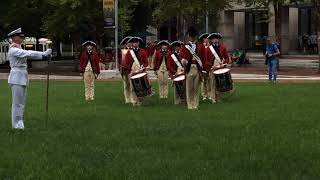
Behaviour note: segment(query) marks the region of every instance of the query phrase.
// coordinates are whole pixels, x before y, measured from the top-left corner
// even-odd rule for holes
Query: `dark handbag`
[[[265,60],[265,65],[268,65],[269,58],[266,57]]]

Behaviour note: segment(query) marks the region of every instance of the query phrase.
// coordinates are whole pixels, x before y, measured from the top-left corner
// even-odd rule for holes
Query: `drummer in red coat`
[[[143,43],[143,40],[139,37],[133,37],[128,40],[128,43],[132,43],[132,49],[127,52],[125,59],[124,66],[129,76],[146,71],[146,67],[148,66],[148,60],[147,53],[144,49],[140,48],[140,43]],[[139,106],[142,104],[143,98],[138,98],[133,88],[132,82],[130,80],[130,86],[132,94],[131,95],[133,106]]]
[[[199,38],[199,57],[201,58],[203,65],[202,77],[203,77],[201,93],[202,95],[202,100],[205,100],[210,99],[210,88],[209,73],[211,66],[208,66],[208,64],[206,64],[207,60],[207,54],[209,49],[210,43],[209,38],[208,40],[209,33],[203,33]]]
[[[94,99],[94,80],[99,77],[98,76],[100,72],[99,63],[99,57],[98,53],[93,49],[96,45],[94,42],[90,41],[86,41],[82,46],[86,48],[81,54],[80,59],[80,75],[83,76],[85,87],[85,99],[93,101]]]
[[[169,57],[168,63],[168,67],[169,75],[174,82],[174,97],[175,103],[176,105],[181,104],[186,104],[185,89],[185,79],[181,81],[175,81],[175,78],[178,78],[182,76],[185,78],[184,72],[184,68],[181,61],[182,61],[182,54],[181,50],[182,46],[184,43],[180,41],[175,41],[170,44],[171,52],[170,59]]]
[[[222,42],[220,42],[222,38],[222,35],[219,33],[213,33],[208,36],[208,40],[209,38],[211,42],[211,46],[209,47],[209,51],[207,51],[207,60],[206,64],[210,66],[211,67],[210,70],[209,76],[211,84],[211,98],[214,104],[215,103],[218,101],[217,91],[216,90],[215,77],[213,73],[214,70],[217,69],[224,67],[225,67],[225,65],[229,63],[229,57],[227,49]]]
[[[208,38],[211,42],[211,44],[219,56],[220,59],[222,64],[228,64],[230,60],[230,58],[228,54],[228,51],[226,47],[221,41],[223,37],[222,36],[220,33],[213,33],[209,35]],[[215,59],[214,55],[210,50],[209,53],[210,60]]]
[[[155,58],[153,64],[154,71],[158,79],[159,87],[159,93],[160,99],[168,98],[168,80],[169,76],[168,67],[168,62],[170,58],[171,54],[170,50],[169,49],[170,44],[167,40],[163,40],[158,43],[159,48],[156,52]]]
[[[200,49],[201,49],[199,44],[197,41],[197,33],[195,29],[193,28],[189,28],[189,43],[185,45],[182,49],[182,51],[181,55],[183,59],[182,58],[182,63],[185,67],[186,79],[186,96],[188,109],[193,110],[198,109],[199,103],[199,98],[200,86],[202,78],[203,63],[199,56],[200,56]]]
[[[99,64],[100,70],[105,70],[106,60],[106,53],[105,49],[100,49],[99,56]]]

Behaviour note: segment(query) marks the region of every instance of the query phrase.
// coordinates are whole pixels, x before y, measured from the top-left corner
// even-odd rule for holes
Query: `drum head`
[[[226,73],[230,71],[230,69],[226,68],[222,69],[220,69],[213,72],[215,74],[222,74]]]
[[[175,81],[177,82],[180,81],[185,80],[185,75],[181,75],[177,77],[172,80]]]
[[[144,73],[139,73],[131,77],[131,79],[137,79],[147,75],[147,73],[143,72]]]

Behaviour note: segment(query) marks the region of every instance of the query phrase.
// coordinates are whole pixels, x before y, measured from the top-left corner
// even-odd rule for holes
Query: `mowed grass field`
[[[27,106],[25,114],[25,123],[26,129],[22,131],[15,131],[11,129],[10,109],[11,105],[11,93],[5,81],[0,81],[0,179],[112,179],[145,180],[155,179],[164,180],[174,179],[247,180],[320,180],[320,84],[289,84],[243,83],[236,84],[237,92],[229,101],[218,104],[212,104],[208,102],[201,102],[199,111],[188,111],[185,106],[174,106],[171,87],[169,100],[160,101],[157,94],[148,100],[148,105],[140,108],[134,108],[123,103],[122,88],[122,82],[96,82],[96,102],[84,102],[84,90],[82,82],[67,82],[51,81],[50,94],[50,117],[47,128],[44,128],[45,118],[45,82],[37,81],[32,81],[28,89]],[[157,84],[152,85],[157,90]]]

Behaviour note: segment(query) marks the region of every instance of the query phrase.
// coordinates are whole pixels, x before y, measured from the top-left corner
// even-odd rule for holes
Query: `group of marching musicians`
[[[198,109],[201,84],[202,84],[202,94],[203,100],[209,100],[216,104],[224,93],[229,93],[233,92],[232,81],[230,73],[226,76],[223,72],[228,72],[229,69],[225,70],[225,66],[229,61],[229,57],[226,48],[221,41],[222,37],[221,33],[206,33],[201,35],[198,42],[196,31],[193,29],[189,29],[189,42],[186,44],[180,41],[175,41],[171,43],[166,40],[158,42],[158,47],[155,54],[152,66],[154,71],[157,76],[159,85],[159,95],[161,99],[168,98],[169,77],[173,80],[175,104],[187,104],[188,109]],[[122,47],[120,55],[119,68],[123,81],[125,103],[131,103],[135,106],[140,106],[146,97],[153,95],[146,70],[148,66],[148,58],[146,50],[140,48],[140,44],[144,41],[139,37],[129,37],[124,38],[120,44]],[[221,84],[217,90],[217,83]],[[220,70],[222,73],[214,73]],[[221,79],[218,75],[222,74]],[[216,80],[217,76],[220,80]]]
[[[215,104],[219,99],[226,94],[232,94],[234,90],[230,70],[224,67],[230,61],[226,49],[220,41],[222,37],[220,33],[202,34],[199,38],[201,42],[197,42],[197,37],[195,29],[189,29],[189,42],[186,44],[180,41],[175,41],[170,43],[164,39],[158,43],[159,48],[155,52],[155,58],[153,62],[153,67],[159,82],[159,90],[160,98],[168,98],[168,80],[169,76],[174,82],[175,104],[183,104],[187,103],[188,109],[197,109],[199,105],[199,96],[201,81],[203,85],[202,94],[204,100],[209,99]],[[26,91],[28,84],[27,58],[38,59],[50,59],[52,55],[52,50],[48,49],[44,52],[31,51],[22,49],[22,45],[24,40],[24,34],[20,27],[7,35],[10,43],[8,54],[11,70],[8,78],[8,82],[12,91],[12,127],[15,129],[24,129],[24,114]],[[122,40],[119,66],[123,81],[125,101],[127,103],[131,103],[135,106],[140,106],[145,98],[153,95],[146,70],[148,66],[148,52],[140,47],[140,43],[144,43],[142,39],[138,37],[127,37]],[[82,75],[85,83],[85,99],[89,101],[94,101],[94,80],[98,77],[104,57],[97,53],[95,43],[91,41],[87,41],[82,45],[86,49],[81,53],[80,60],[80,75]]]

